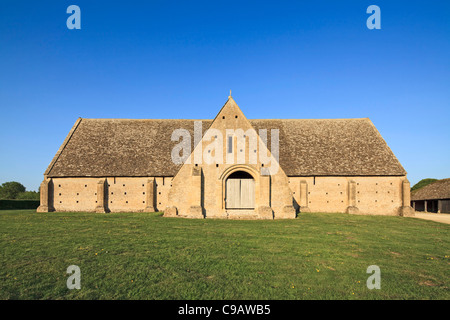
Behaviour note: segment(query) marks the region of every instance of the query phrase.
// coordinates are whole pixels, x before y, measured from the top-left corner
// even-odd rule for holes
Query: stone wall
[[[222,172],[220,167],[214,167],[210,170],[199,170],[195,176],[186,169],[186,180],[180,179],[179,191],[172,194],[173,199],[169,200],[169,195],[173,181],[172,177],[145,177],[71,178],[59,178],[47,179],[41,186],[42,194],[47,196],[47,204],[41,199],[40,211],[99,212],[127,212],[164,211],[175,203],[178,205],[175,216],[218,218],[228,218],[223,203],[223,182],[220,178]],[[296,212],[333,212],[381,215],[403,215],[403,187],[406,180],[405,177],[288,177],[285,182],[282,175],[256,177],[255,194],[257,206],[253,218],[283,218],[286,203],[292,202]],[[104,211],[97,211],[101,201],[98,186],[100,181],[104,181]],[[248,170],[245,165],[235,170],[246,170],[255,175],[256,170]],[[354,186],[354,200],[351,196],[351,185]],[[349,207],[356,207],[356,211],[349,211]],[[283,185],[289,185],[287,193]],[[286,217],[293,218],[292,214]]]
[[[306,205],[307,207],[306,211],[317,212],[348,212],[347,208],[353,206],[357,208],[359,212],[351,212],[363,214],[398,215],[399,208],[402,207],[402,186],[405,177],[398,176],[392,177],[289,177],[289,184],[294,194],[294,198],[298,206],[302,207]],[[355,191],[355,197],[353,205],[350,199],[350,183],[354,183]],[[306,183],[307,189],[306,194],[301,194],[300,188],[302,180]]]
[[[150,211],[163,211],[167,204],[167,197],[171,182],[172,177],[109,177],[102,179],[105,180],[104,193],[104,207],[106,212],[134,212],[149,211],[145,209],[150,206],[155,209]],[[98,186],[100,178],[51,178],[52,187],[49,196],[50,207],[57,211],[76,211],[95,212],[101,201]],[[148,198],[149,194],[148,184],[150,179],[154,179],[154,199]]]

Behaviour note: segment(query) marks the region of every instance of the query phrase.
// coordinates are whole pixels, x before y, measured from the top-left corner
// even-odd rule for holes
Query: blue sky
[[[370,118],[404,167],[412,184],[423,178],[450,178],[450,125],[450,1],[442,1],[161,1],[17,1],[2,0],[0,4],[0,183],[14,180],[22,183],[30,190],[37,190],[46,168],[78,117],[93,118],[173,118],[212,119],[224,103],[231,88],[234,98],[248,118]],[[66,8],[73,3],[81,8],[81,30],[68,30]],[[381,30],[368,30],[366,8],[373,3],[381,8]]]

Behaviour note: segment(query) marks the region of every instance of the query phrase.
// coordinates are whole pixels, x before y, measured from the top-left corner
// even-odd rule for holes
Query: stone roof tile
[[[187,129],[193,138],[194,120],[171,120],[93,119],[79,119],[58,151],[45,173],[48,177],[74,177],[149,176],[174,176],[181,166],[171,162],[171,150],[178,142],[171,141],[171,136],[174,129]],[[369,119],[274,119],[270,120],[249,120],[256,130],[268,129],[268,144],[270,150],[270,129],[279,129],[280,145],[280,165],[288,176],[325,176],[342,175],[346,176],[373,175],[406,175],[405,171],[375,127]],[[203,134],[211,124],[213,120],[203,120]]]
[[[412,192],[411,196],[411,200],[420,200],[443,199],[450,199],[450,178],[446,178],[448,179],[444,179],[436,181]]]

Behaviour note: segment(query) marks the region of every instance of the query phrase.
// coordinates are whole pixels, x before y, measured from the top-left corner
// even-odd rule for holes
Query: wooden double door
[[[255,205],[255,182],[253,178],[243,177],[229,177],[226,182],[226,209],[254,209]]]

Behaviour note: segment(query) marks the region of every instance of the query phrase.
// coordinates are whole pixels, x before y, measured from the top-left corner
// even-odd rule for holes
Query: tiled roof
[[[64,177],[159,176],[174,176],[181,166],[171,162],[171,150],[178,142],[171,141],[171,136],[174,129],[187,129],[193,138],[194,120],[141,120],[119,119],[83,119],[79,118],[45,173],[50,177]],[[398,175],[406,175],[405,171],[370,120],[365,119],[352,119],[314,120],[310,119],[284,120],[249,120],[257,132],[261,129],[268,129],[268,137],[270,137],[270,129],[279,129],[280,147],[280,165],[288,176],[315,176],[343,175],[347,176]],[[203,120],[203,134],[211,124],[213,120]],[[270,138],[268,144],[270,150]]]
[[[450,199],[450,178],[446,178],[448,179],[444,179],[436,181],[412,192],[411,197],[412,200],[420,200],[443,199]]]

